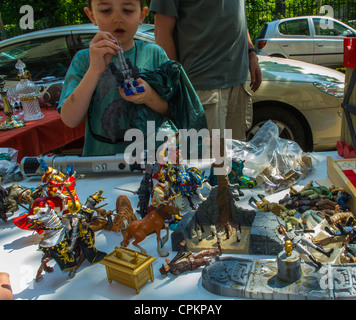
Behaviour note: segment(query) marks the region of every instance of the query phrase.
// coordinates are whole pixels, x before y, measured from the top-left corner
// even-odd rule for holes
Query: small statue
[[[185,246],[185,239],[180,244],[180,248],[176,256],[171,260],[167,258],[165,260],[167,264],[162,266],[159,270],[162,275],[166,275],[170,272],[175,275],[179,275],[184,272],[189,271],[195,270],[204,265],[209,261],[213,260],[216,256],[220,256],[222,252],[221,253],[221,248],[218,242],[218,249],[211,249],[200,251],[199,253],[193,254],[189,252],[185,254],[184,252]]]
[[[286,254],[287,256],[291,256],[293,249],[293,245],[292,241],[288,240],[286,240],[284,245]]]
[[[278,203],[272,202],[272,203],[265,199],[264,195],[260,195],[259,193],[258,197],[262,200],[260,201],[257,200],[253,197],[251,197],[248,202],[250,203],[254,202],[256,205],[259,212],[271,212],[278,216],[279,216],[282,211],[287,211],[287,208],[284,206]]]

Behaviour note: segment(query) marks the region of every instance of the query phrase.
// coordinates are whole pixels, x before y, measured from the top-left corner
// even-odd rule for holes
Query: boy
[[[196,102],[195,93],[189,97],[191,104],[188,113],[193,112],[192,117],[195,121],[188,122],[183,119],[191,117],[178,109],[175,104],[176,96],[170,96],[161,85],[151,87],[162,79],[170,80],[170,75],[166,76],[166,71],[152,72],[160,67],[167,66],[170,73],[171,65],[163,49],[157,45],[134,40],[134,36],[139,26],[147,15],[148,8],[144,6],[144,0],[88,0],[88,7],[83,9],[92,23],[98,26],[100,31],[96,34],[90,44],[89,48],[78,52],[73,60],[66,77],[58,109],[60,110],[63,122],[70,127],[76,127],[87,114],[87,122],[83,155],[110,155],[124,152],[129,142],[124,142],[124,136],[126,131],[131,128],[140,129],[146,136],[146,129],[147,121],[155,121],[157,131],[160,127],[176,130],[184,127],[188,129],[192,127],[199,129],[206,127],[205,115],[201,105]],[[125,58],[129,58],[134,66],[141,70],[150,71],[146,77],[141,76],[138,80],[138,86],[144,86],[144,92],[127,96],[122,88],[118,88],[118,84],[111,70],[108,66],[111,61],[120,66],[117,52],[120,48],[117,44],[116,40],[121,44]],[[184,82],[190,85],[186,78]],[[179,88],[179,94],[183,91]],[[164,100],[161,95],[165,96]]]

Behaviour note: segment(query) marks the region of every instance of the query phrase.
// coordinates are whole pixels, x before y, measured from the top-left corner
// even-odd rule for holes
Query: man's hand
[[[250,52],[249,55],[249,66],[250,74],[251,78],[250,87],[253,92],[257,91],[262,81],[262,72],[259,65],[257,57],[257,54],[254,52]]]

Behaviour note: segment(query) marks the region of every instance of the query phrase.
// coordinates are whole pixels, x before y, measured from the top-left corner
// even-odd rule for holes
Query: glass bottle
[[[18,60],[15,66],[16,69],[18,69],[18,75],[21,81],[17,84],[16,89],[18,91],[21,103],[24,113],[24,120],[27,121],[36,120],[40,119],[44,117],[43,113],[41,111],[38,99],[38,88],[29,78],[29,74],[27,70],[25,70],[26,65],[20,60]]]

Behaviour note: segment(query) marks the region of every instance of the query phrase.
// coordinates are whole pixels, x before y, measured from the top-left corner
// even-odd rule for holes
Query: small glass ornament
[[[25,70],[26,65],[20,60],[18,60],[15,66],[16,69],[18,69],[18,75],[21,81],[17,84],[16,89],[19,95],[21,103],[24,113],[24,121],[29,121],[36,120],[40,119],[44,117],[39,104],[38,95],[38,88],[30,79],[29,71]]]

